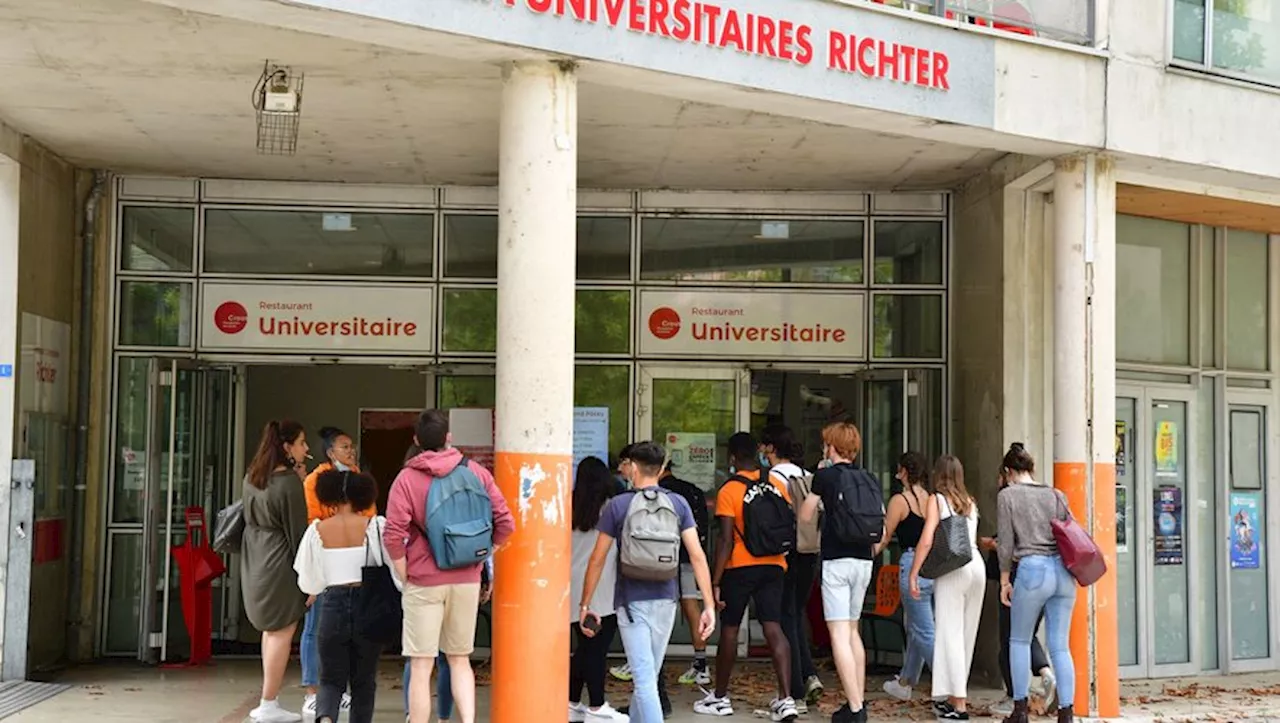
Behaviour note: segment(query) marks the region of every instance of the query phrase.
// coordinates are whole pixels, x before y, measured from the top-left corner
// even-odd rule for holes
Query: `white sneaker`
[[[317,712],[317,696],[313,694],[309,694],[304,697],[304,702],[301,710],[301,714],[304,719],[310,719],[314,720]]]
[[[344,693],[341,699],[340,704],[340,712],[349,712],[351,705],[351,697],[349,693]]]
[[[250,711],[249,716],[255,723],[298,723],[303,720],[301,715],[286,710],[280,707],[278,700],[271,701],[261,701],[259,706]]]
[[[795,702],[791,697],[776,699],[770,704],[770,712],[771,720],[777,723],[793,721],[799,714],[796,707]]]
[[[585,723],[629,723],[629,716],[620,712],[613,708],[607,702],[596,710],[586,709],[585,714]]]
[[[570,702],[568,705],[568,719],[569,723],[585,723],[587,707],[579,702]]]
[[[904,702],[912,700],[912,687],[902,684],[899,678],[895,676],[884,683],[883,690],[892,697]]]
[[[799,715],[807,715],[809,711],[807,702],[803,700],[795,700],[794,703],[796,710]]]
[[[629,663],[610,668],[609,672],[611,676],[620,681],[629,682],[633,680],[633,675]]]
[[[692,665],[689,669],[678,678],[679,683],[685,685],[695,685],[704,687],[711,684],[711,678],[708,667],[699,667],[696,665]]]
[[[733,709],[730,700],[728,696],[721,698],[716,697],[714,691],[707,691],[703,688],[704,698],[694,703],[694,712],[699,714],[715,716],[728,716],[733,715]]]
[[[1057,681],[1052,669],[1046,669],[1044,673],[1041,677],[1041,683],[1042,693],[1046,706],[1053,706],[1056,702],[1055,698]]]

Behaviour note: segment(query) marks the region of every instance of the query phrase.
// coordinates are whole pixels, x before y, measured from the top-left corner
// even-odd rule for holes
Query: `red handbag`
[[[1101,551],[1088,533],[1076,522],[1063,502],[1060,494],[1055,491],[1059,503],[1063,508],[1066,518],[1051,520],[1051,526],[1060,556],[1064,565],[1080,586],[1087,587],[1097,582],[1107,571],[1106,561]]]

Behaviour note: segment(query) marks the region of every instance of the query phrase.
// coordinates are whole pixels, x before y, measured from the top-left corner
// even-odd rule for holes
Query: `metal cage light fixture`
[[[256,112],[257,129],[256,144],[259,153],[269,155],[292,155],[296,153],[299,131],[304,74],[293,72],[291,66],[274,64],[269,59],[264,62],[263,71],[255,86],[251,99]]]

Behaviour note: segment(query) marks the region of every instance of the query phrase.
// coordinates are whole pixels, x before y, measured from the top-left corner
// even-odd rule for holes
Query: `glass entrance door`
[[[858,373],[860,396],[857,423],[863,438],[862,465],[879,479],[887,495],[898,488],[895,476],[899,456],[909,450],[919,451],[932,462],[942,451],[942,422],[941,371],[933,369],[903,369],[899,370],[875,370]]]

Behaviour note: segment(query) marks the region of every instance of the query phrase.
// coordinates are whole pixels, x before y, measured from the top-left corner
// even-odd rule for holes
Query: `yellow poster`
[[[1162,421],[1157,424],[1155,444],[1155,467],[1157,476],[1177,476],[1179,465],[1179,457],[1177,423],[1170,421]]]

